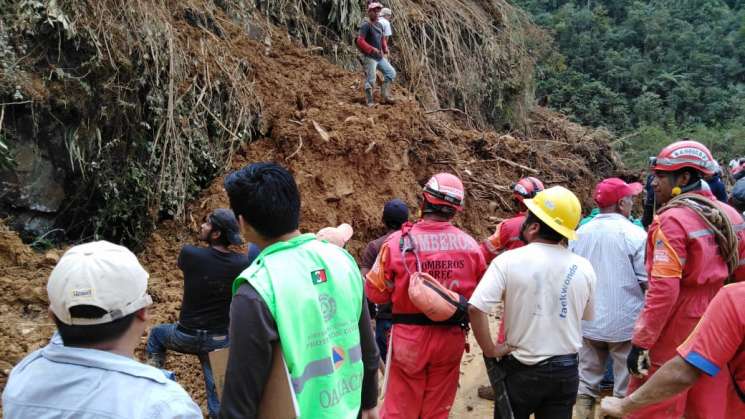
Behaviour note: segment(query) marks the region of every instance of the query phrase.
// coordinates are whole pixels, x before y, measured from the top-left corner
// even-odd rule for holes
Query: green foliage
[[[547,97],[550,106],[570,115],[578,122],[593,126],[604,126],[620,134],[641,130],[633,138],[638,141],[647,133],[651,142],[655,136],[650,133],[658,129],[670,135],[681,132],[695,132],[705,136],[715,133],[722,138],[737,131],[735,121],[742,120],[745,113],[745,2],[738,0],[668,0],[646,1],[593,0],[578,1],[556,0],[515,0],[517,4],[529,11],[538,23],[553,32],[556,49],[539,63],[538,97]],[[734,153],[734,147],[723,147],[727,153]]]
[[[625,163],[632,167],[641,168],[646,166],[648,157],[656,155],[662,148],[673,140],[686,137],[696,139],[707,145],[723,166],[733,156],[745,156],[745,118],[723,127],[708,127],[702,124],[680,128],[668,128],[658,125],[643,125],[635,132],[617,142],[616,147],[624,158]]]

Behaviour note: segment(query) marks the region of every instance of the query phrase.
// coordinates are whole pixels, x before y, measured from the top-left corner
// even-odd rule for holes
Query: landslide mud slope
[[[414,213],[421,186],[432,173],[448,170],[461,176],[467,188],[466,210],[455,222],[482,241],[491,231],[496,221],[510,213],[508,185],[522,175],[537,175],[549,185],[562,184],[576,191],[586,204],[595,179],[618,170],[605,134],[571,124],[562,117],[542,109],[533,110],[528,124],[530,135],[469,130],[468,116],[456,111],[425,111],[408,92],[396,89],[397,105],[368,108],[362,104],[361,73],[344,71],[289,40],[286,33],[268,26],[265,42],[251,41],[241,27],[226,24],[223,42],[230,44],[231,55],[243,57],[250,65],[254,87],[262,103],[262,138],[244,146],[234,156],[229,171],[256,161],[277,161],[289,167],[297,179],[303,198],[301,227],[305,232],[348,221],[356,231],[348,248],[357,256],[364,244],[381,233],[380,221],[382,202],[394,197],[404,198]],[[0,224],[0,369],[0,386],[4,387],[10,368],[29,352],[43,345],[54,330],[46,312],[45,282],[61,250],[38,255],[22,244],[15,234]],[[139,255],[151,276],[150,291],[154,299],[154,323],[175,321],[180,307],[183,278],[175,263],[181,245],[195,242],[195,232],[200,219],[215,207],[228,206],[220,176],[190,204],[183,220],[161,222]],[[205,406],[203,383],[198,362],[194,356],[171,356],[167,365],[195,399]],[[197,40],[205,34],[172,16],[179,36]],[[458,398],[457,411],[467,412],[473,391]],[[467,389],[483,381],[469,375]],[[466,365],[479,358],[473,355],[463,358]]]

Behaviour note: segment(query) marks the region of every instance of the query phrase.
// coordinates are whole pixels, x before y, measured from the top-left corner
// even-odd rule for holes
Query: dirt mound
[[[422,183],[436,171],[451,171],[462,177],[467,189],[467,209],[456,222],[480,240],[490,234],[496,221],[510,213],[509,183],[524,175],[537,175],[549,185],[564,184],[577,192],[586,204],[595,178],[611,174],[617,169],[605,133],[584,129],[547,110],[537,109],[530,114],[529,134],[485,132],[467,129],[469,116],[453,109],[426,113],[408,92],[395,89],[396,106],[366,108],[362,103],[362,74],[346,71],[290,41],[284,32],[268,27],[266,41],[259,42],[249,39],[242,28],[225,23],[221,41],[230,44],[233,55],[242,55],[249,64],[255,91],[263,104],[261,118],[263,137],[236,151],[231,163],[232,170],[254,161],[272,160],[286,165],[294,173],[303,197],[301,230],[310,231],[342,222],[351,222],[356,232],[349,248],[356,256],[366,242],[383,232],[379,223],[383,201],[399,196],[415,210]],[[1,310],[0,358],[4,372],[30,351],[42,345],[54,329],[46,315],[46,300],[44,286],[56,254],[35,255],[4,227],[0,232],[0,291],[3,301]],[[214,208],[228,205],[221,177],[213,181],[186,209],[185,222],[168,221],[158,225],[139,256],[151,275],[150,291],[154,299],[154,322],[175,322],[180,308],[182,276],[175,263],[181,245],[195,242],[195,231],[200,219]],[[204,394],[200,368],[194,356],[172,356],[166,367],[175,370],[180,381],[204,407]],[[188,25],[177,26],[179,36],[198,41],[204,33]]]

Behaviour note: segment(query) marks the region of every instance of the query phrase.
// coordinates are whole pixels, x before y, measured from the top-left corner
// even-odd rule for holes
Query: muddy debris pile
[[[614,174],[620,169],[609,145],[609,133],[579,127],[560,115],[538,107],[527,113],[526,130],[505,132],[475,129],[469,114],[457,109],[424,110],[413,94],[401,87],[394,88],[397,105],[366,107],[362,100],[362,73],[340,68],[288,36],[286,30],[269,25],[262,28],[263,37],[253,40],[242,26],[232,24],[228,17],[216,12],[220,33],[206,33],[204,25],[190,25],[182,13],[168,15],[178,23],[172,27],[182,44],[201,49],[215,42],[245,63],[242,67],[233,61],[222,65],[235,65],[261,105],[254,139],[230,150],[227,166],[219,168],[222,174],[256,161],[276,161],[290,168],[302,192],[302,231],[310,232],[347,221],[356,229],[348,248],[357,257],[366,243],[384,232],[380,221],[383,202],[394,197],[402,198],[415,214],[422,185],[434,173],[445,170],[459,175],[467,188],[465,211],[455,222],[479,240],[487,238],[498,221],[512,213],[509,184],[523,176],[538,176],[549,186],[561,184],[578,193],[588,213],[591,206],[590,193],[596,179]],[[47,316],[46,279],[64,249],[38,253],[31,250],[4,224],[0,224],[0,387],[4,387],[8,372],[23,356],[45,344],[55,327]],[[141,244],[140,259],[150,274],[150,292],[154,300],[154,323],[176,321],[181,304],[182,276],[175,263],[181,245],[196,242],[196,229],[205,215],[215,208],[228,206],[220,174],[186,204],[181,216],[158,223],[150,237]],[[206,407],[200,367],[195,356],[171,355],[166,363],[193,397]],[[192,88],[180,85],[176,97]]]

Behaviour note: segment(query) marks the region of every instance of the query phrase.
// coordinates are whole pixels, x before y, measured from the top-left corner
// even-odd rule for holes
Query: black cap
[[[385,203],[383,214],[383,219],[387,222],[395,224],[402,224],[408,221],[409,215],[409,210],[406,204],[402,200],[398,199],[393,199]]]
[[[240,233],[240,228],[236,218],[232,210],[224,208],[217,208],[208,217],[209,222],[211,223],[212,227],[218,229],[225,237],[230,244],[239,245],[243,243]]]

